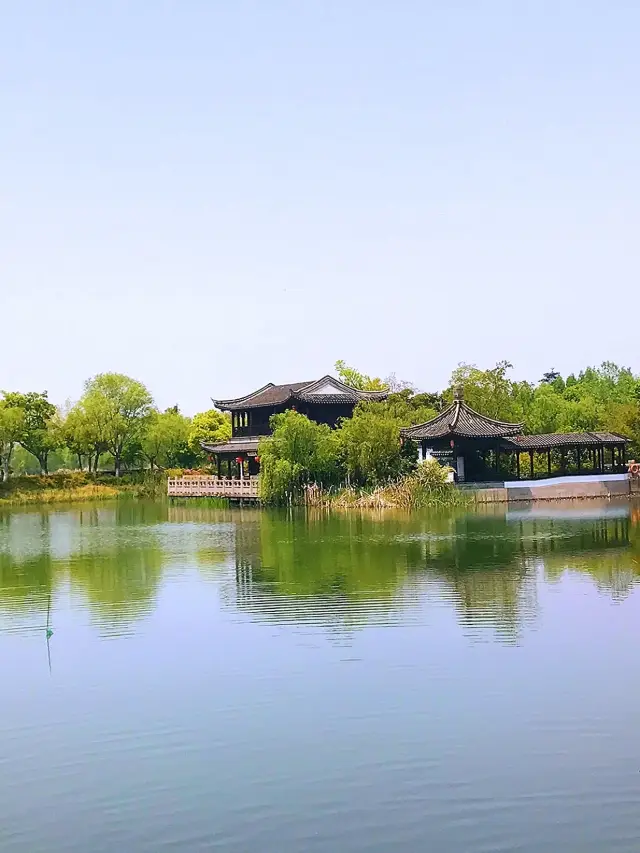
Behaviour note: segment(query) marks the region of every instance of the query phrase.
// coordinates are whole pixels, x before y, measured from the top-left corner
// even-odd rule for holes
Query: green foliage
[[[351,367],[347,366],[343,360],[339,360],[335,362],[335,369],[341,381],[353,388],[360,390],[368,390],[372,391],[379,390],[385,390],[388,386],[383,380],[377,377],[371,377],[358,371]]]
[[[313,422],[303,415],[291,409],[272,418],[273,435],[260,441],[261,477],[260,481],[261,497],[265,503],[280,504],[297,499],[307,483],[329,484],[339,481],[341,472],[338,434],[326,425]]]
[[[162,413],[155,411],[150,416],[141,440],[141,449],[144,456],[148,461],[152,469],[156,466],[167,467],[178,467],[188,462],[191,455],[188,444],[189,440],[191,425],[190,419],[182,415],[173,407]]]
[[[520,422],[523,418],[523,412],[532,394],[532,387],[527,383],[514,383],[506,376],[512,365],[507,361],[501,361],[494,368],[487,370],[480,370],[475,365],[461,364],[453,371],[447,395],[450,401],[456,390],[462,390],[465,402],[475,410],[494,419],[510,422]]]
[[[338,432],[339,444],[347,473],[353,482],[363,485],[379,485],[402,474],[404,458],[401,451],[400,432],[401,422],[382,407],[371,404],[356,407],[352,418],[343,420]]]
[[[507,376],[511,365],[504,360],[489,370],[483,371],[472,365],[460,365],[453,373],[447,395],[452,400],[454,388],[463,388],[465,401],[473,408],[500,421],[523,422],[526,433],[576,432],[587,431],[610,431],[631,438],[634,444],[631,452],[640,454],[640,380],[627,368],[621,368],[611,362],[604,362],[599,368],[589,367],[577,375],[571,374],[565,379],[555,370],[547,372],[537,386],[526,382],[514,382]]]
[[[121,374],[105,372],[86,382],[84,394],[79,404],[93,439],[100,439],[113,456],[116,476],[120,476],[123,456],[140,442],[152,410],[153,399],[143,383]]]
[[[10,475],[10,468],[14,447],[19,441],[24,432],[24,410],[16,406],[12,406],[4,399],[0,404],[0,480],[7,480]]]
[[[56,408],[48,399],[47,391],[23,393],[17,392],[4,392],[4,403],[7,407],[21,410],[22,414],[20,435],[18,440],[22,447],[37,458],[43,473],[48,473],[48,459],[50,452],[61,444],[61,440]]]
[[[437,415],[435,395],[423,394],[415,394],[412,389],[406,389],[390,394],[385,401],[364,401],[358,404],[354,412],[355,417],[366,411],[375,412],[383,416],[394,419],[400,427],[407,427],[426,422]]]
[[[229,417],[216,409],[211,409],[200,413],[196,414],[192,420],[188,437],[188,447],[196,457],[203,457],[202,443],[209,444],[218,444],[228,441],[232,433],[231,421]]]

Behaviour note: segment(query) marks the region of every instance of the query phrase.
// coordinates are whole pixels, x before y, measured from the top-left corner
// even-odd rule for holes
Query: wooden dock
[[[168,497],[222,497],[234,500],[258,500],[259,496],[258,477],[235,479],[203,475],[189,475],[181,477],[168,479]]]

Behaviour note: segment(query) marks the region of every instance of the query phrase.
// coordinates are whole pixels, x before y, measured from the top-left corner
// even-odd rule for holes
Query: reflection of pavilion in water
[[[552,578],[572,569],[592,575],[599,588],[617,598],[627,593],[638,577],[633,568],[628,511],[590,517],[549,512],[546,518],[537,513],[485,516],[478,514],[425,519],[414,516],[321,516],[293,520],[261,513],[253,523],[235,527],[236,605],[270,621],[329,624],[339,626],[412,620],[434,598],[452,604],[464,626],[494,629],[502,638],[515,638],[522,626],[537,619],[539,570]]]

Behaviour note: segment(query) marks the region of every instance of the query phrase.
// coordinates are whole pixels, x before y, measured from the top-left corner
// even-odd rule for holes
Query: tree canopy
[[[195,415],[191,423],[188,438],[188,446],[195,455],[202,456],[201,444],[216,444],[228,441],[232,433],[231,421],[229,417],[216,409],[211,409]]]
[[[113,456],[116,476],[120,476],[123,455],[135,443],[142,439],[143,430],[152,412],[153,399],[145,386],[140,382],[118,373],[103,373],[87,381],[80,404],[87,422],[94,435],[100,435],[103,439],[107,449]]]

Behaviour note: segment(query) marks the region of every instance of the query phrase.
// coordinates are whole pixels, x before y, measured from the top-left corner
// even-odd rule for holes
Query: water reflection
[[[429,607],[453,607],[461,624],[471,631],[490,628],[506,639],[516,639],[523,627],[539,618],[538,579],[557,581],[570,571],[590,577],[600,591],[618,601],[628,595],[640,575],[640,519],[633,506],[531,507],[505,511],[411,515],[390,512],[331,514],[277,513],[255,510],[220,510],[125,502],[114,505],[0,514],[0,614],[4,631],[25,624],[42,627],[52,595],[65,588],[84,605],[103,631],[121,633],[154,610],[161,585],[171,577],[193,570],[199,578],[215,581],[226,604],[264,621],[320,624],[339,630],[350,630],[366,623],[390,623],[425,617]]]
[[[386,514],[304,515],[280,516],[264,512],[236,527],[235,549],[236,581],[234,605],[270,620],[314,621],[351,627],[366,621],[392,621],[400,613],[406,622],[412,604],[426,598],[455,607],[462,624],[471,628],[493,627],[501,637],[515,639],[523,626],[535,620],[538,613],[538,576],[541,571],[551,580],[571,570],[591,575],[600,590],[620,600],[638,580],[640,547],[636,537],[632,537],[630,508],[601,506],[587,514],[575,510],[499,512],[418,516]]]

